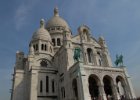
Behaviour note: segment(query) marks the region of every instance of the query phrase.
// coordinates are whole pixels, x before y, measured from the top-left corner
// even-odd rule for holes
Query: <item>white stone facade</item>
[[[127,99],[127,100],[131,99],[135,99],[136,97],[134,93],[130,79],[125,68],[126,67],[113,67],[109,52],[107,46],[103,37],[101,37],[97,40],[91,36],[90,28],[85,25],[80,26],[78,29],[78,33],[76,36],[72,36],[72,33],[66,21],[59,16],[58,10],[56,7],[54,10],[54,16],[50,20],[46,22],[43,20],[40,21],[40,28],[34,33],[29,46],[29,53],[27,57],[25,57],[24,53],[18,51],[16,54],[16,64],[14,69],[13,80],[12,92],[11,96],[11,100],[108,100],[111,98],[110,100],[119,100],[123,97]],[[74,53],[76,48],[79,48],[79,52],[80,54],[78,60],[74,59],[75,54]]]

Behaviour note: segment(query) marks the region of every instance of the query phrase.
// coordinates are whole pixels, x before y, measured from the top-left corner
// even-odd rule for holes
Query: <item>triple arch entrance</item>
[[[127,94],[125,94],[126,92],[125,93],[126,89],[126,85],[124,80],[123,77],[119,76],[116,77],[115,81],[113,81],[112,77],[111,77],[107,75],[104,76],[102,81],[101,82],[97,75],[92,74],[93,75],[90,75],[88,79],[89,87],[88,85],[90,96],[91,96],[91,100],[100,100],[104,99],[111,100],[127,98]]]

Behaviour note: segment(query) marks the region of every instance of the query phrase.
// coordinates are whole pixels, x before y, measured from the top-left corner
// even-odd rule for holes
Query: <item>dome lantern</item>
[[[57,7],[55,8],[54,9],[54,15],[51,19],[47,21],[46,25],[46,29],[48,29],[56,27],[62,27],[64,30],[64,28],[68,30],[69,30],[69,26],[65,20],[61,17],[59,16],[59,12]]]
[[[54,16],[59,16],[59,12],[57,7],[55,8],[54,9]]]
[[[40,21],[40,28],[44,28],[45,26],[45,21],[46,20],[42,19]]]

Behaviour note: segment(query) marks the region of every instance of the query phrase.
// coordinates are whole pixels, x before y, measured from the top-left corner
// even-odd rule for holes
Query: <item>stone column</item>
[[[78,99],[80,100],[84,100],[83,90],[83,86],[81,77],[82,76],[78,75],[77,80],[77,84],[80,84],[77,86],[78,90]]]
[[[83,90],[84,100],[91,100],[91,97],[89,91],[88,80],[86,79],[89,79],[85,76],[82,76],[81,78]]]
[[[98,61],[97,57],[97,53],[93,51],[93,57],[94,65],[97,65],[97,61]]]
[[[125,98],[128,99],[130,98],[130,93],[128,88],[126,87],[129,85],[122,85],[124,92]]]
[[[83,57],[82,55],[83,59],[83,63],[86,64],[88,63],[87,55],[86,46],[85,48],[84,43],[82,43],[82,51]]]
[[[101,98],[101,100],[107,100],[106,95],[104,90],[104,86],[102,82],[99,86],[99,95]]]
[[[113,85],[113,91],[112,91],[115,98],[115,100],[120,100],[120,96],[117,89],[118,85],[117,87],[116,81]]]

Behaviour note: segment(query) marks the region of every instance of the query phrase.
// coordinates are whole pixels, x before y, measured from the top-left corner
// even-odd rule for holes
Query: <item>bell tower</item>
[[[40,24],[40,28],[36,31],[33,34],[32,39],[29,46],[28,64],[28,65],[30,72],[31,76],[30,77],[30,81],[29,85],[31,86],[30,89],[30,100],[40,100],[56,98],[56,92],[57,94],[56,86],[57,88],[56,83],[57,85],[56,76],[57,72],[55,67],[53,65],[53,61],[52,61],[54,54],[52,40],[50,34],[45,28],[45,23],[44,19],[41,19]]]

